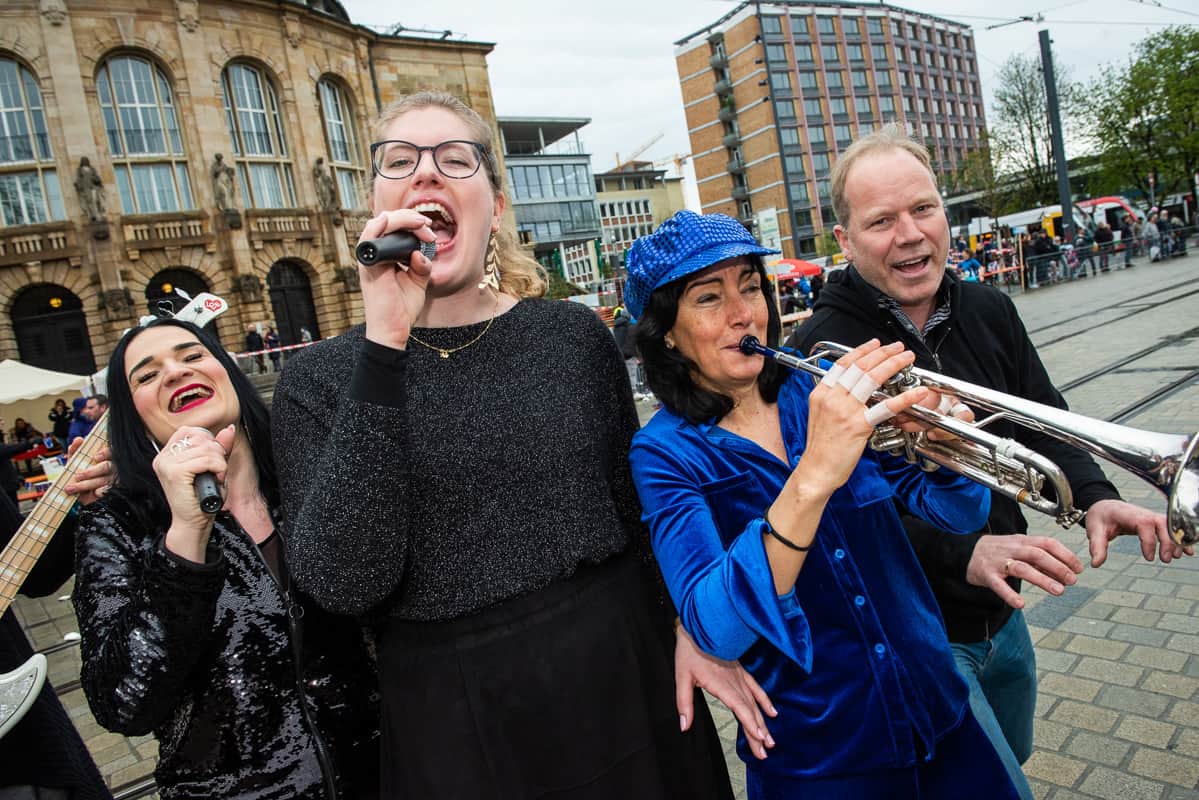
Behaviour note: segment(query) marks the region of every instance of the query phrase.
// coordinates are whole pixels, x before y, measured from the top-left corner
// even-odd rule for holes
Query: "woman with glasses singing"
[[[737,666],[706,659],[680,634],[680,714],[675,707],[673,612],[660,591],[626,456],[638,423],[625,370],[612,337],[594,313],[582,305],[540,299],[546,286],[538,265],[519,249],[502,221],[506,203],[489,123],[450,95],[423,92],[384,110],[373,147],[372,219],[363,228],[364,240],[402,229],[437,247],[432,261],[415,252],[408,263],[359,268],[366,325],[312,346],[290,362],[274,394],[274,431],[287,517],[293,528],[287,551],[296,581],[330,610],[364,615],[376,624],[383,702],[382,796],[422,798],[731,798],[723,755],[704,702],[695,702],[694,683],[711,687],[766,739],[751,680]]]

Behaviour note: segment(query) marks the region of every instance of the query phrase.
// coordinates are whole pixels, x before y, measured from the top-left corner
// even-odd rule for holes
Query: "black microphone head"
[[[378,249],[375,244],[374,240],[365,240],[357,244],[355,253],[357,260],[364,265],[369,266],[377,262],[378,256]]]
[[[746,335],[739,341],[739,348],[745,355],[753,355],[758,354],[761,347],[759,340],[754,335]]]

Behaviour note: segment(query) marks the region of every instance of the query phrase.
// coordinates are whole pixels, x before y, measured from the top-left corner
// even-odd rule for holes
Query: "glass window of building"
[[[923,127],[924,135],[925,139],[930,140],[933,138],[933,127],[932,123],[928,122],[924,122]]]
[[[817,24],[819,33],[823,36],[835,36],[836,32],[834,17],[823,15],[817,17]]]
[[[762,18],[762,29],[764,34],[782,34],[781,18],[776,15],[764,15]]]
[[[106,130],[106,140],[111,154],[122,211],[127,214],[167,213],[194,208],[187,164],[172,92],[164,72],[147,59],[130,55],[107,59],[96,73],[97,95]]]
[[[767,60],[772,63],[786,63],[786,48],[782,45],[767,45],[766,50]]]
[[[917,72],[915,76],[917,88],[921,89],[925,89],[925,78],[923,72]]]
[[[835,116],[848,114],[848,106],[845,98],[830,98],[830,107],[831,113]]]
[[[821,47],[822,56],[825,61],[831,63],[837,63],[840,59],[840,54],[837,45],[833,44],[826,44]]]
[[[830,194],[830,182],[826,179],[816,180],[818,197],[823,200],[829,198]]]
[[[274,87],[263,71],[250,64],[235,62],[226,67],[221,76],[223,101],[233,154],[241,180],[241,188],[248,208],[286,208],[296,206],[293,174],[284,133],[277,94]]]
[[[881,89],[889,89],[892,84],[890,70],[875,70],[876,84]]]
[[[794,101],[790,100],[781,100],[775,102],[776,115],[781,120],[788,120],[795,119],[796,115]]]
[[[944,114],[944,108],[943,103],[941,99],[934,99],[934,107],[937,114]]]
[[[801,145],[801,138],[798,128],[790,127],[782,127],[780,130],[780,140],[783,147],[793,147]]]
[[[826,81],[827,85],[830,90],[839,90],[844,88],[843,72],[838,71],[834,71],[826,73]]]
[[[911,97],[906,95],[902,97],[902,104],[905,112],[909,113],[914,113],[914,105]]]
[[[60,187],[48,136],[42,97],[32,73],[13,59],[0,58],[0,223],[5,226],[37,224],[66,218]]]
[[[795,226],[798,228],[807,228],[812,226],[812,218],[810,209],[801,209],[794,212]],[[805,198],[803,202],[809,202],[807,198],[807,191],[806,186],[803,186]]]
[[[928,43],[932,43],[933,39],[932,34],[932,30],[929,26],[924,26],[922,30],[923,40]]]
[[[896,20],[890,20],[890,25],[893,37],[900,37],[903,35],[902,26],[900,22]]]
[[[956,91],[956,85],[952,77],[946,77],[945,80],[946,92],[952,93]]]
[[[834,137],[839,147],[851,142],[853,137],[850,126],[845,124],[838,124],[833,127]]]
[[[853,17],[842,17],[842,27],[847,37],[861,37],[860,19]]]
[[[885,114],[893,114],[895,111],[894,99],[890,96],[883,96],[879,98],[879,105],[880,113]]]
[[[329,162],[334,176],[341,208],[358,208],[365,204],[365,170],[362,165],[348,89],[326,77],[319,82],[318,87],[329,152]]]
[[[864,60],[864,50],[861,44],[848,44],[846,49],[848,58],[850,61],[859,62]]]
[[[872,110],[871,99],[868,97],[857,97],[854,102],[855,106],[855,110],[859,116],[868,116],[872,114]]]
[[[871,55],[876,64],[884,64],[889,61],[886,45],[876,44],[871,46]]]
[[[792,180],[804,178],[805,170],[803,157],[799,155],[789,155],[784,157],[784,170]]]
[[[818,125],[809,127],[808,134],[810,144],[814,147],[826,144],[826,132],[823,125]]]
[[[946,70],[950,69],[950,65],[949,58],[946,54],[941,54],[940,59],[942,68]]]
[[[788,193],[792,201],[797,204],[808,204],[810,201],[808,187],[805,181],[801,183],[797,182],[788,184]]]
[[[921,65],[923,56],[921,51],[917,48],[913,47],[911,51],[911,62],[915,65]]]
[[[851,74],[854,89],[857,90],[868,89],[870,85],[869,82],[868,73],[863,70],[853,70]]]
[[[806,99],[803,102],[805,116],[809,118],[817,118],[821,117],[822,113],[821,103],[819,99]]]
[[[800,84],[803,89],[819,90],[819,83],[817,73],[809,71],[799,72]]]
[[[946,44],[946,33],[942,30],[938,30],[937,35],[938,43],[943,46],[947,45]]]
[[[880,37],[884,34],[882,20],[876,17],[871,17],[867,19],[867,32],[873,37]]]
[[[798,247],[800,255],[816,255],[816,241],[814,237],[805,237],[798,240]]]
[[[931,85],[933,90],[939,92],[941,88],[941,83],[939,77],[935,75],[931,75],[930,78]]]
[[[803,37],[808,36],[810,32],[807,17],[792,15],[790,18],[792,33],[793,37]]]
[[[898,74],[899,82],[900,86],[905,88],[910,86],[910,80],[908,72],[904,70],[900,70]]]
[[[770,76],[772,89],[776,92],[787,94],[792,94],[792,84],[789,72],[772,72]]]
[[[930,101],[928,97],[921,97],[919,102],[922,113],[926,115],[930,114]]]
[[[800,63],[811,63],[814,59],[812,46],[808,44],[797,44],[794,49],[797,62]]]

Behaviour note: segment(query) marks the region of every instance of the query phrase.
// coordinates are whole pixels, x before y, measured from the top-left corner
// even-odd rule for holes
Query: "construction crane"
[[[691,157],[691,153],[682,154],[676,153],[669,156],[653,161],[654,167],[668,166],[666,165],[673,164],[676,173],[682,178],[682,167]]]
[[[631,163],[639,156],[664,137],[664,132],[660,132],[634,150],[632,154],[622,161],[619,153],[615,153],[616,166],[610,171],[617,171]]]

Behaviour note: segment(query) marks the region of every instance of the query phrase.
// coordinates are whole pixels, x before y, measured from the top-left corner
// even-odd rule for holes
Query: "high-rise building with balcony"
[[[733,215],[765,239],[775,239],[786,257],[816,255],[820,236],[834,225],[828,174],[838,155],[857,137],[889,121],[901,123],[930,149],[937,175],[951,174],[969,151],[978,147],[986,127],[972,30],[966,25],[918,12],[881,4],[830,1],[743,3],[705,28],[674,43],[702,211]]]
[[[596,243],[600,236],[600,225],[589,156],[577,134],[591,119],[581,118],[500,117],[498,123],[502,139],[508,182],[518,233],[523,243],[532,245],[535,256],[547,270],[555,272],[568,281],[587,288],[594,288],[600,280]]]

